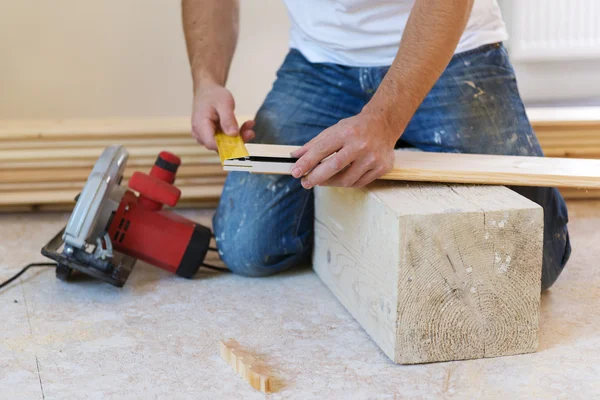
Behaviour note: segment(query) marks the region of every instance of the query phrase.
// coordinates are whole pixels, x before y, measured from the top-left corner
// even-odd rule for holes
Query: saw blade
[[[250,156],[246,148],[243,140],[240,135],[233,136],[229,136],[219,131],[215,136],[215,140],[218,148],[218,151],[221,163],[223,166],[225,160],[230,159],[240,158]]]

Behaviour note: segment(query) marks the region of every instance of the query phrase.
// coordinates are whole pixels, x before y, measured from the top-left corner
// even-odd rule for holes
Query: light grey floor
[[[217,352],[217,340],[224,338],[235,338],[270,366],[280,381],[280,390],[268,398],[320,399],[483,398],[515,399],[520,398],[595,398],[600,392],[600,249],[600,204],[571,204],[571,229],[574,247],[573,259],[559,282],[542,300],[540,348],[536,354],[490,359],[400,367],[391,363],[309,268],[261,280],[207,272],[190,281],[175,277],[147,265],[139,263],[123,290],[93,280],[67,284],[55,279],[53,271],[48,269],[28,272],[16,283],[0,291],[0,399],[258,399],[266,396],[255,391],[221,360]],[[24,264],[41,259],[39,249],[64,223],[66,214],[0,215],[0,280],[14,273]],[[208,222],[208,213],[192,212],[200,221]]]

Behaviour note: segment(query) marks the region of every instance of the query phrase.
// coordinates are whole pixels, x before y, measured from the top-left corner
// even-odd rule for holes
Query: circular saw
[[[106,148],[95,164],[83,189],[76,199],[76,204],[66,226],[42,248],[42,254],[56,261],[58,265],[56,270],[57,278],[68,280],[73,272],[77,271],[120,287],[124,285],[138,259],[190,279],[203,264],[212,236],[210,229],[162,207],[166,206],[174,207],[179,200],[181,193],[174,183],[180,159],[172,153],[161,151],[149,174],[135,171],[128,183],[128,188],[120,186],[129,154],[123,146],[115,145]]]

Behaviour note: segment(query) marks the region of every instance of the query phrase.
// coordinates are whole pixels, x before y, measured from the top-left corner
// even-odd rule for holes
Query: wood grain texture
[[[86,182],[87,181],[62,181],[56,182],[48,181],[50,182],[0,183],[0,196],[2,192],[21,191],[57,190],[67,189],[75,189],[82,190]],[[175,185],[180,188],[185,187],[223,185],[225,181],[225,176],[209,176],[207,177],[197,177],[176,179]],[[129,182],[128,178],[126,178],[122,181],[121,185],[127,186]]]
[[[489,357],[532,352],[537,349],[543,228],[543,212],[539,206],[504,187],[393,183],[380,181],[362,189],[317,188],[315,192],[315,243],[313,266],[320,278],[388,356],[397,363],[417,363]]]
[[[189,117],[170,117],[150,118],[143,118],[64,119],[48,120],[0,120],[0,140],[13,140],[62,139],[108,137],[116,138],[121,137],[146,137],[184,134],[190,135],[191,123]]]
[[[74,204],[74,199],[80,192],[82,188],[70,188],[72,189],[44,190],[25,190],[6,192],[0,194],[0,206],[7,206],[38,205],[58,203],[61,204]],[[218,199],[222,191],[222,184],[208,184],[206,185],[197,185],[180,187],[181,191],[181,201],[202,200],[213,200]]]
[[[95,147],[69,148],[31,149],[18,149],[0,150],[0,159],[4,161],[43,160],[66,160],[89,159],[97,160],[107,146],[97,146]],[[198,145],[174,145],[167,142],[157,145],[131,146],[127,147],[130,157],[155,157],[162,151],[169,151],[182,156],[210,157],[214,157],[216,153],[208,150],[202,146]]]
[[[273,379],[267,366],[248,352],[234,339],[230,339],[226,341],[219,341],[219,351],[222,358],[245,380],[255,389],[265,393],[272,392],[272,387]]]
[[[179,118],[137,118],[115,119],[59,120],[0,120],[0,211],[17,210],[59,210],[71,208],[76,194],[81,190],[93,166],[106,146],[117,143],[124,145],[129,153],[123,185],[134,171],[148,172],[161,151],[170,151],[179,156],[182,162],[176,183],[182,190],[181,203],[190,206],[214,206],[218,199],[226,176],[216,152],[206,150],[191,137],[189,117]]]
[[[390,180],[459,183],[505,185],[593,188],[600,188],[600,160],[489,155],[445,153],[438,153],[398,150],[396,154],[393,170],[379,179]],[[250,155],[267,155],[273,157],[286,157],[298,147],[294,146],[253,145],[247,144]],[[277,163],[278,168],[273,168],[273,173],[282,173],[279,167],[281,163]],[[291,163],[285,172],[290,174]]]
[[[9,183],[26,183],[49,182],[69,182],[86,181],[91,171],[91,168],[44,168],[30,169],[8,170],[0,170],[0,184]],[[227,175],[219,164],[182,164],[177,171],[177,178],[208,177],[224,177]],[[133,168],[129,163],[124,174],[124,179],[129,179],[134,172],[143,168]]]
[[[41,169],[80,168],[92,168],[98,158],[90,157],[83,159],[62,159],[58,158],[50,159],[5,160],[0,160],[0,171],[5,170],[20,170]],[[219,157],[215,154],[214,156],[209,155],[198,157],[194,155],[188,156],[187,155],[179,156],[181,160],[182,164],[221,165]],[[134,157],[129,158],[126,166],[130,167],[145,168],[149,169],[156,162],[156,156],[148,157]]]
[[[529,107],[527,111],[528,118],[534,128],[543,127],[576,126],[596,126],[600,125],[600,107]]]
[[[71,212],[76,204],[72,201],[68,203],[46,203],[15,206],[0,205],[0,213],[29,212]],[[214,209],[218,204],[218,197],[204,199],[201,197],[196,199],[186,199],[182,200],[174,207],[165,207],[166,210],[172,208],[177,209],[187,209],[191,208],[200,209]]]

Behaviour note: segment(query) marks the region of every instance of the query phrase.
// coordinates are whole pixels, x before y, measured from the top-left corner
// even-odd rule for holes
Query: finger
[[[298,158],[298,159],[305,155],[314,145],[318,140],[321,140],[319,135],[303,145],[303,146],[289,154],[293,158]]]
[[[321,184],[340,172],[349,165],[353,160],[353,155],[347,148],[343,148],[328,159],[324,161],[319,165],[315,167],[312,171],[302,178],[302,186],[307,189],[308,189]]]
[[[203,144],[202,141],[203,132],[207,130],[212,132],[213,136],[216,128],[214,122],[218,121],[218,114],[216,110],[212,107],[200,107],[196,110],[195,110],[192,116],[192,135],[198,143]],[[207,125],[207,120],[211,124]]]
[[[217,110],[219,115],[219,119],[220,127],[223,132],[228,135],[234,136],[239,133],[239,127],[235,116],[232,108],[228,107],[222,105],[222,106],[218,107]]]
[[[289,154],[293,158],[300,158],[305,155],[312,145],[312,144],[313,143],[309,142],[307,143],[298,149]]]
[[[323,131],[320,136],[324,134],[326,135],[314,143],[307,152],[298,159],[292,168],[292,174],[296,179],[306,174],[310,171],[320,162],[325,158],[329,156],[333,153],[341,149],[343,144],[339,137],[332,135],[327,135],[327,131]]]
[[[253,130],[256,124],[254,120],[247,120],[249,121],[245,121],[240,128],[240,133],[242,133],[245,131],[249,130]]]
[[[357,188],[365,186],[371,183],[381,176],[382,174],[376,169],[371,169],[366,173],[352,185],[352,187]]]
[[[217,149],[216,143],[214,138],[216,131],[216,124],[212,121],[208,119],[204,119],[200,124],[200,128],[201,130],[199,143],[203,144],[207,149],[216,151]]]
[[[247,142],[255,138],[256,135],[253,129],[255,125],[255,121],[251,120],[249,120],[244,122],[240,128],[240,135],[241,135],[244,142]]]
[[[255,132],[252,130],[246,130],[241,132],[241,135],[244,142],[247,142],[255,138],[256,136]]]
[[[192,135],[196,140],[200,144],[204,144],[204,138],[213,135],[216,129],[215,123],[208,118],[199,118],[193,122],[192,127]]]

